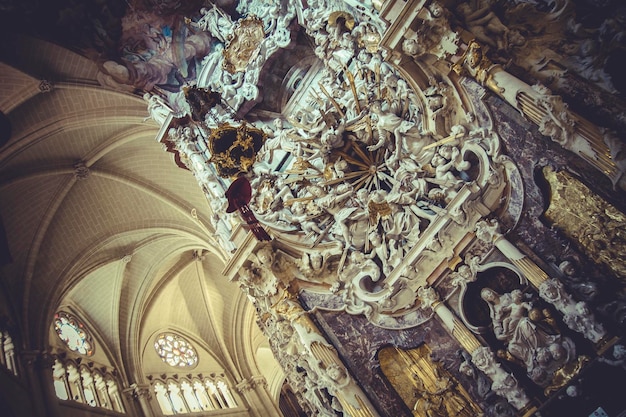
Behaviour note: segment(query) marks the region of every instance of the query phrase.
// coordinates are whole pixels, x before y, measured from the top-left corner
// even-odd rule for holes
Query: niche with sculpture
[[[577,350],[577,346],[571,335],[555,308],[543,300],[548,296],[542,293],[542,297],[528,285],[524,278],[510,265],[496,262],[490,265],[486,265],[484,271],[478,272],[476,281],[469,284],[460,301],[462,315],[469,328],[483,337],[486,343],[491,346],[500,360],[515,373],[532,381],[538,394],[548,397],[566,384],[579,373],[590,359]]]

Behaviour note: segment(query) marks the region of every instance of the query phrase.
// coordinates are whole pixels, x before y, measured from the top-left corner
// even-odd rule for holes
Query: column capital
[[[127,397],[132,398],[142,398],[151,399],[151,389],[150,385],[133,383],[129,387],[124,389],[123,392]]]
[[[254,382],[246,379],[243,380],[236,384],[236,388],[237,390],[240,394],[244,394],[248,392],[254,390],[255,386]]]
[[[475,229],[476,237],[480,240],[486,243],[492,243],[499,238],[503,236],[500,231],[500,225],[496,219],[483,219],[476,223]]]
[[[266,388],[269,386],[265,377],[261,375],[257,375],[250,378],[254,387],[255,388],[262,387]]]
[[[50,353],[46,351],[34,350],[21,350],[19,354],[24,364],[35,369],[45,369],[49,368],[51,370],[54,363],[54,357]]]

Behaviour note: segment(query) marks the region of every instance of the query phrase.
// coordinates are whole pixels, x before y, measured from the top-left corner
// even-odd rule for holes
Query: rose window
[[[72,315],[65,312],[58,312],[54,318],[54,327],[56,332],[59,337],[71,350],[83,355],[90,356],[94,354],[94,346],[91,335],[87,330],[85,325]]]
[[[164,362],[174,367],[191,367],[196,365],[198,361],[198,356],[196,351],[190,343],[182,337],[171,333],[163,333],[157,337],[154,345],[157,353]]]

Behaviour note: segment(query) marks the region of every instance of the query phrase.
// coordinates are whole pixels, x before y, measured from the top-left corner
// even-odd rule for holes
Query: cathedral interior
[[[325,417],[625,417],[626,411],[626,85],[620,76],[626,53],[626,7],[619,0],[54,0],[0,1],[0,347],[0,408],[4,417],[160,416]]]

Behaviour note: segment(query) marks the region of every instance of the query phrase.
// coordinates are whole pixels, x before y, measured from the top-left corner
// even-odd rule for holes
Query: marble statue
[[[212,223],[215,229],[216,236],[219,242],[223,249],[230,253],[235,252],[237,248],[235,244],[231,241],[232,234],[232,230],[230,226],[226,221],[220,214],[214,213],[211,217]]]
[[[588,339],[597,344],[607,333],[601,323],[596,322],[595,318],[584,301],[580,301],[576,302],[565,290],[562,284],[554,278],[543,281],[539,289],[539,293],[542,298],[555,306],[564,315],[563,320],[568,327],[576,331],[581,333]]]
[[[612,357],[608,357],[604,356],[599,358],[600,361],[607,364],[611,366],[620,367],[626,371],[626,347],[622,344],[615,344],[610,352]]]
[[[530,403],[530,399],[521,387],[517,379],[511,374],[505,371],[497,361],[494,354],[486,347],[480,347],[471,353],[472,363],[481,371],[492,380],[491,389],[497,394],[504,398],[517,410],[522,410]]]
[[[202,16],[198,22],[192,24],[202,30],[207,31],[215,38],[223,43],[227,43],[231,34],[232,34],[234,27],[234,23],[228,14],[215,5],[209,8],[205,7],[200,10]]]
[[[462,2],[457,6],[456,10],[461,16],[469,31],[475,36],[477,40],[498,50],[505,50],[506,40],[506,36],[508,29],[494,12],[488,2],[480,1],[474,7],[469,3]]]
[[[232,109],[243,115],[264,93],[259,77],[272,54],[291,40],[288,16],[296,17],[313,41],[315,52],[322,59],[316,73],[302,80],[287,111],[283,114],[267,111],[254,112],[254,126],[272,127],[249,175],[253,193],[250,206],[264,226],[272,228],[277,239],[292,239],[300,252],[286,264],[265,265],[263,250],[257,253],[240,277],[242,285],[258,286],[259,294],[271,295],[271,285],[290,278],[330,284],[334,296],[350,306],[350,311],[364,313],[371,319],[379,313],[418,310],[414,295],[424,279],[395,273],[413,262],[437,263],[451,255],[437,249],[457,238],[457,229],[467,228],[476,208],[465,201],[477,201],[493,184],[471,184],[465,171],[487,173],[500,168],[498,135],[472,136],[466,133],[477,127],[477,121],[460,110],[454,84],[436,74],[426,74],[425,86],[418,87],[391,63],[398,57],[375,44],[382,31],[378,21],[352,23],[350,14],[341,8],[332,18],[313,7],[296,13],[292,3],[262,2],[254,1],[237,5],[239,15],[256,15],[263,23],[264,35],[252,59],[233,73],[223,70],[223,53],[229,48],[227,38],[215,38],[211,55],[203,63],[202,86],[215,89]],[[407,41],[426,42],[429,56],[442,57],[453,50],[454,37],[449,37],[448,12],[432,1],[420,15],[434,33],[407,34]],[[229,27],[228,16],[209,6],[203,10],[203,24],[218,25],[221,18]],[[211,172],[201,171],[198,178],[205,189],[211,189]],[[278,152],[288,154],[280,171],[275,169]],[[457,270],[461,276],[476,277],[470,265]],[[190,159],[211,157],[197,145],[198,154],[190,153]],[[481,147],[488,136],[491,144],[489,156]],[[342,273],[341,284],[334,285],[332,273]],[[318,251],[332,246],[333,254],[320,256]],[[233,118],[226,112],[217,119],[218,124]],[[213,199],[217,214],[224,208],[219,199]],[[340,2],[321,2],[327,7],[336,6]]]
[[[531,378],[537,374],[537,367],[542,367],[537,362],[536,357],[539,351],[552,345],[561,346],[570,350],[569,358],[574,359],[575,352],[571,352],[573,345],[568,338],[563,337],[544,326],[537,317],[540,313],[533,308],[532,304],[524,300],[524,295],[522,291],[517,289],[501,295],[489,288],[484,288],[481,292],[481,298],[486,301],[489,307],[494,332],[497,339],[503,342],[506,346],[505,358],[512,360],[525,368],[527,373]]]
[[[266,152],[268,155],[267,159],[270,164],[273,162],[273,154],[276,149],[280,149],[286,152],[293,153],[295,157],[300,157],[302,155],[301,146],[299,142],[292,138],[298,134],[294,128],[285,128],[283,120],[280,117],[273,120],[274,129],[272,131],[272,135],[266,140],[259,156],[259,158],[263,159]]]
[[[476,280],[476,275],[468,265],[460,265],[456,271],[450,274],[452,281],[452,285],[457,286],[466,286],[467,284]]]
[[[148,106],[149,117],[145,118],[144,120],[152,119],[161,125],[162,125],[170,114],[173,114],[173,111],[169,105],[164,99],[159,96],[150,94],[151,93],[145,93],[142,98],[147,102]]]
[[[563,275],[563,281],[569,285],[579,297],[588,302],[593,301],[597,298],[599,290],[596,283],[579,274],[575,265],[572,261],[566,260],[561,262],[558,266],[559,269]]]

